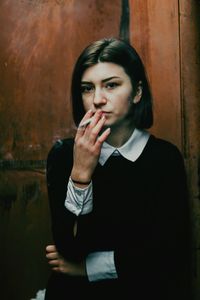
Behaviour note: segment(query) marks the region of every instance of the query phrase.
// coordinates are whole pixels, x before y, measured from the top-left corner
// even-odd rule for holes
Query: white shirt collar
[[[121,155],[127,159],[133,162],[139,157],[143,150],[149,138],[150,134],[146,131],[140,130],[135,128],[131,136],[125,144],[118,148],[116,148],[105,142],[103,143],[99,159],[99,163],[103,166],[111,155]]]

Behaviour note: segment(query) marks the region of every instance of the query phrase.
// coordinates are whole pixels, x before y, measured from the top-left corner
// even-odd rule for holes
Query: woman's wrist
[[[76,184],[85,185],[89,185],[91,182],[91,180],[87,181],[84,181],[79,179],[75,179],[71,177],[72,182]]]
[[[90,173],[89,175],[86,171],[82,171],[75,169],[77,168],[73,168],[70,176],[73,183],[81,185],[89,185],[91,182],[91,178]]]

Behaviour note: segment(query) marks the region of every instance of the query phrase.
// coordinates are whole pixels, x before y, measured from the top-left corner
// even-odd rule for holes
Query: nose
[[[101,106],[107,103],[107,99],[105,93],[101,90],[103,89],[98,89],[98,87],[95,91],[93,101],[94,106],[97,106],[95,107]]]

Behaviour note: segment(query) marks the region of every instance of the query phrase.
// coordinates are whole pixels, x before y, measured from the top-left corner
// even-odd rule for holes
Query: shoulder
[[[165,162],[166,163],[170,162],[172,163],[177,162],[181,164],[183,164],[183,156],[179,148],[174,144],[169,141],[156,137],[153,135],[151,135],[149,141],[148,145],[149,153],[150,151],[152,157],[155,157],[155,159],[163,163]]]
[[[153,173],[156,174],[158,182],[165,181],[169,184],[170,181],[174,185],[178,184],[182,185],[182,189],[184,190],[186,185],[186,171],[184,159],[182,154],[178,147],[174,144],[168,141],[154,136],[150,136],[146,158],[146,164]]]
[[[57,163],[60,161],[62,162],[64,158],[68,158],[68,159],[72,158],[73,152],[74,139],[72,138],[68,138],[64,139],[60,139],[56,141],[50,150],[47,157],[47,164],[53,161],[56,161]]]
[[[48,156],[50,155],[59,153],[64,152],[72,148],[73,148],[74,140],[73,138],[67,138],[65,139],[60,139],[55,142],[50,150],[48,154]]]
[[[176,154],[180,155],[181,153],[177,146],[169,141],[156,137],[153,135],[151,135],[149,140],[150,142],[150,144],[154,151],[157,151],[170,154]]]
[[[57,140],[49,151],[46,164],[46,173],[48,184],[51,184],[59,181],[60,183],[68,176],[72,166],[73,162],[73,147],[74,141],[71,137],[67,139]]]

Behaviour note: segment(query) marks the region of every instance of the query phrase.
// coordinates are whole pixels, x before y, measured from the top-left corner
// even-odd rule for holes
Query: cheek
[[[114,103],[116,104],[114,104],[116,112],[120,115],[124,115],[125,114],[129,111],[131,104],[130,98],[126,97],[128,98],[122,99],[118,99],[120,100]]]
[[[90,109],[92,105],[91,101],[85,100],[84,98],[83,102],[83,106],[85,110],[86,111]]]

